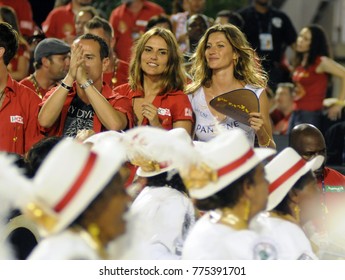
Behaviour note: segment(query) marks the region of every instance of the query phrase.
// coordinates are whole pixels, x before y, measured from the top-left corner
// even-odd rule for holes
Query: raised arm
[[[328,111],[328,117],[332,120],[336,120],[340,118],[341,116],[342,109],[345,105],[341,105],[345,100],[345,67],[336,62],[332,59],[328,57],[323,57],[321,58],[321,62],[319,65],[316,70],[317,73],[327,73],[332,75],[341,79],[341,87],[339,93],[337,97],[340,102],[339,101],[340,104],[336,104],[331,107]]]
[[[76,77],[76,73],[78,68],[82,62],[80,58],[82,55],[82,47],[79,45],[71,45],[71,58],[69,71],[63,81],[61,85],[56,88],[55,90],[44,103],[40,111],[38,116],[38,120],[40,125],[45,128],[49,128],[54,125],[54,124],[60,115],[65,101],[70,88],[71,88],[74,81]]]

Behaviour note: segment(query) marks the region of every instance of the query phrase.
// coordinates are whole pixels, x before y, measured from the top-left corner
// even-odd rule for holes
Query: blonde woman
[[[265,90],[267,83],[267,75],[262,68],[257,56],[254,51],[249,45],[244,35],[238,28],[233,25],[218,25],[211,26],[201,39],[195,53],[192,58],[192,63],[191,74],[193,81],[187,88],[186,92],[190,94],[190,98],[196,119],[195,128],[194,132],[197,139],[203,141],[207,141],[213,138],[218,134],[220,126],[228,130],[239,127],[245,131],[250,142],[254,145],[255,135],[257,135],[259,146],[276,148],[272,136],[272,130],[269,118],[269,105],[267,96]],[[210,100],[223,93],[242,88],[246,88],[254,91],[259,100],[260,112],[251,112],[249,119],[250,126],[241,123],[233,119],[219,113],[212,109],[209,104]]]

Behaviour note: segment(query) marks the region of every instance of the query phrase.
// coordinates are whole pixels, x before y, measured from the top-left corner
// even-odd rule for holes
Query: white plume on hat
[[[270,193],[268,198],[267,209],[269,211],[275,208],[284,198],[292,188],[297,181],[301,177],[309,171],[313,171],[318,169],[322,164],[324,160],[323,156],[319,155],[309,161],[305,161],[292,147],[288,147],[283,150],[270,161],[265,167],[266,177],[270,184],[269,189]]]
[[[1,210],[0,215],[6,215],[12,209],[17,208],[24,203],[27,194],[31,192],[32,188],[32,183],[29,179],[24,176],[24,171],[14,164],[16,159],[14,156],[4,153],[0,153],[0,197],[2,201],[1,204]]]
[[[10,246],[3,238],[5,229],[5,219],[9,214],[12,209],[18,208],[24,203],[28,193],[32,187],[31,181],[24,176],[22,170],[15,165],[14,163],[16,159],[13,155],[10,155],[6,153],[0,153],[0,205],[1,203],[0,212],[0,259],[9,259],[13,258]]]
[[[188,151],[192,148],[192,139],[185,129],[181,128],[176,128],[168,131],[163,129],[147,126],[142,126],[131,129],[124,134],[123,141],[126,144],[128,156],[130,160],[134,165],[138,165],[137,175],[144,177],[151,177],[173,169],[176,167],[176,163],[188,155]],[[149,170],[151,166],[153,170]]]
[[[111,141],[120,141],[122,137],[123,133],[115,131],[103,131],[105,132],[100,132],[93,135],[84,140],[83,143],[88,143],[95,144],[106,140],[106,141],[110,140]]]

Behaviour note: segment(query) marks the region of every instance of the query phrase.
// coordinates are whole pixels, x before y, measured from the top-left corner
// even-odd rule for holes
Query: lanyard
[[[268,16],[268,23],[267,32],[263,32],[263,22],[260,20],[259,13],[255,11],[255,16],[259,29],[259,34],[263,33],[267,33],[271,34],[272,28],[272,19],[271,10],[270,10],[267,12]],[[263,17],[260,18],[263,19]]]

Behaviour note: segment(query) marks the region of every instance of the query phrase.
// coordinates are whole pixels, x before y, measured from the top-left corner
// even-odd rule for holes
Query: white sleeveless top
[[[223,121],[219,122],[209,109],[208,105],[206,101],[203,87],[200,87],[197,91],[192,94],[188,95],[196,118],[195,123],[195,130],[194,128],[195,135],[199,141],[208,141],[214,138],[220,131],[224,130],[230,130],[235,128],[239,128],[243,129],[253,147],[254,145],[255,135],[255,131],[251,127],[237,121],[227,116]],[[246,85],[245,88],[249,89],[255,92],[255,93],[259,99],[264,89],[262,88],[257,88],[250,85]]]

